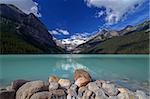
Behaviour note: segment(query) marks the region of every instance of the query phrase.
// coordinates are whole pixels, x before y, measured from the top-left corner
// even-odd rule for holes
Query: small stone
[[[61,89],[56,90],[50,91],[53,95],[54,97],[51,99],[66,99],[67,97],[65,91]]]
[[[95,92],[96,96],[95,99],[108,99],[108,97],[107,97],[102,89],[100,89]]]
[[[142,91],[140,90],[138,90],[135,92],[137,97],[139,98],[137,99],[149,99],[147,95]]]
[[[6,90],[15,90],[11,88],[13,87],[12,86],[8,86],[7,85]]]
[[[95,92],[99,89],[100,89],[95,82],[90,82],[88,85],[88,89],[91,91]]]
[[[85,86],[91,81],[83,77],[81,77],[79,78],[75,81],[75,84],[79,87]]]
[[[72,99],[72,97],[69,93],[67,96],[67,99]]]
[[[119,93],[117,96],[118,99],[139,99],[131,92],[127,92],[129,93]],[[142,99],[143,99],[143,98],[142,97]]]
[[[49,90],[54,90],[58,89],[59,85],[57,82],[50,82],[49,86]]]
[[[120,99],[130,99],[128,93],[121,93],[117,95],[117,98]]]
[[[2,90],[4,91],[0,91],[0,99],[15,99],[15,91],[13,90]]]
[[[59,83],[61,87],[68,89],[71,85],[71,81],[67,79],[61,79],[57,82]]]
[[[118,90],[115,86],[116,85],[112,84],[103,83],[102,88],[106,91],[106,95],[107,94],[110,96],[116,96],[117,95],[119,91]]]
[[[52,82],[58,82],[59,80],[60,79],[56,76],[54,75],[50,77],[49,78],[49,83]]]
[[[124,88],[117,88],[120,93],[128,93],[128,89]]]
[[[103,80],[96,80],[95,82],[98,87],[102,87],[102,84],[107,82]]]
[[[72,96],[77,97],[77,86],[75,84],[71,85],[72,86],[68,89],[67,93],[68,91],[68,95],[69,94]]]
[[[92,91],[88,90],[87,89],[83,95],[83,99],[90,99],[91,94],[92,96]]]
[[[84,93],[87,89],[87,87],[83,86],[85,87],[80,87],[78,91],[78,96],[81,97],[82,97]]]
[[[118,99],[117,96],[111,96],[107,99]]]

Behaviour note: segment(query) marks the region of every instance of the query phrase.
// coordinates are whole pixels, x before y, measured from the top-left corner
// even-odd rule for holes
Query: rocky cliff
[[[0,30],[1,38],[0,42],[1,48],[1,53],[9,54],[14,53],[12,54],[19,53],[27,53],[25,54],[32,53],[65,53],[65,51],[61,48],[57,46],[53,39],[51,35],[48,31],[45,25],[33,14],[32,13],[28,15],[24,13],[16,7],[13,5],[4,4],[0,4],[0,26],[1,32]]]

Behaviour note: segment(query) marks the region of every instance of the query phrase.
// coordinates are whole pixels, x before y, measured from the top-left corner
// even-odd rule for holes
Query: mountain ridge
[[[147,20],[142,23],[135,26],[128,26],[123,29],[119,31],[115,30],[106,31],[104,30],[103,32],[103,30],[99,33],[95,34],[97,35],[95,36],[85,43],[82,44],[78,46],[74,49],[73,53],[78,53],[83,54],[81,53],[87,54],[85,53],[89,54],[87,53],[93,54],[91,53],[95,54],[97,53],[106,54],[113,54],[118,53],[131,54],[129,53],[136,54],[149,53],[149,37],[148,39],[149,35],[149,30],[148,32],[150,21],[148,20]],[[131,45],[129,44],[125,45],[127,44],[124,44],[130,41],[123,39],[127,36],[125,35],[129,36],[127,37],[136,41],[136,36],[140,35],[141,37],[141,38],[143,37],[144,40],[144,38],[143,36],[145,36],[146,39],[146,41],[143,41],[139,38],[141,41],[141,43],[140,41],[136,42],[136,44],[137,46],[139,42],[139,45],[141,46],[135,47],[134,46],[134,50],[130,51],[119,52],[115,50],[114,52],[113,49],[116,49],[118,47],[118,49],[122,49],[121,48],[126,46],[126,47],[130,45],[131,48]],[[143,47],[143,50],[141,49],[137,52],[136,48],[142,47],[144,45],[145,46],[147,46],[146,48],[147,50],[145,51]],[[123,45],[117,45],[119,41],[120,42],[124,40],[125,42],[122,43]],[[115,34],[119,34],[117,35],[111,35],[110,37],[110,34],[113,32],[111,31],[115,31]],[[111,43],[112,42],[114,41],[112,40],[116,41],[116,45]],[[142,45],[140,45],[142,42],[144,42],[147,44],[145,45],[144,44]],[[111,49],[112,50],[106,51],[105,52],[104,49]],[[135,43],[134,41],[129,43],[134,43],[135,45]],[[106,47],[105,45],[106,45],[108,44],[110,45]],[[112,45],[116,46],[116,48],[114,47],[112,47]],[[104,46],[105,46],[105,48],[100,48]],[[135,37],[133,36],[131,35],[134,35],[135,32]],[[147,33],[146,36],[147,35],[146,37],[145,35],[145,33]],[[141,32],[141,34],[139,33],[137,32]],[[109,34],[109,35],[105,35],[105,34]],[[99,50],[98,48],[99,46]],[[120,48],[119,47],[120,46]]]
[[[33,14],[32,13],[28,15],[23,12],[16,7],[12,5],[6,4],[0,4],[0,15],[1,31],[0,31],[2,36],[1,45],[1,53],[6,54],[17,53],[65,53],[65,50],[57,46],[53,39],[52,35],[50,35],[45,25]],[[34,51],[29,48],[26,49],[22,44],[19,44],[18,40],[20,41],[27,46],[30,45],[30,48],[32,45],[32,48],[37,49],[38,49],[38,51]],[[6,39],[4,38],[8,36],[11,37]],[[10,50],[9,46],[13,47]],[[13,42],[13,44],[10,43]],[[13,30],[13,35],[12,33]],[[14,44],[15,46],[12,45]],[[15,51],[13,50],[16,49]],[[8,35],[6,35],[7,33]],[[18,47],[18,51],[17,49]],[[40,49],[40,52],[39,51]]]

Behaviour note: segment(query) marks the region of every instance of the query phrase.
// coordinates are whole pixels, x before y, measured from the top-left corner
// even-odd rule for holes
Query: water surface
[[[143,84],[147,84],[147,83],[149,79],[148,73],[149,75],[149,56],[147,55],[70,55],[68,54],[64,55],[0,55],[0,86],[9,85],[12,80],[18,79],[37,80],[39,79],[44,80],[48,80],[49,75],[56,75],[62,78],[66,78],[73,79],[73,74],[75,70],[75,69],[82,68],[86,70],[91,74],[94,79],[100,79],[116,81],[118,82],[125,81],[132,83]]]

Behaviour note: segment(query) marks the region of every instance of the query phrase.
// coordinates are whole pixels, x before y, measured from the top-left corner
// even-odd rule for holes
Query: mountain
[[[23,12],[13,5],[7,4],[0,4],[0,36],[1,34],[0,44],[1,54],[15,54],[20,53],[24,54],[35,53],[65,53],[65,50],[60,47],[58,47],[54,41],[52,36],[51,35],[48,31],[45,25],[33,14],[32,13],[28,15]]]
[[[61,39],[59,40],[55,39],[57,45],[65,49],[70,52],[75,48],[80,45],[88,41],[89,39],[90,38],[86,35],[83,35],[77,34],[70,37],[71,38]]]
[[[74,49],[73,53],[81,53],[94,54],[98,53],[107,54],[112,54],[116,53],[125,54],[142,54],[149,53],[149,27],[150,21],[146,21],[136,26],[128,26],[125,28],[119,31],[110,30],[110,31],[103,30],[99,33],[96,36],[85,43],[80,45]]]

